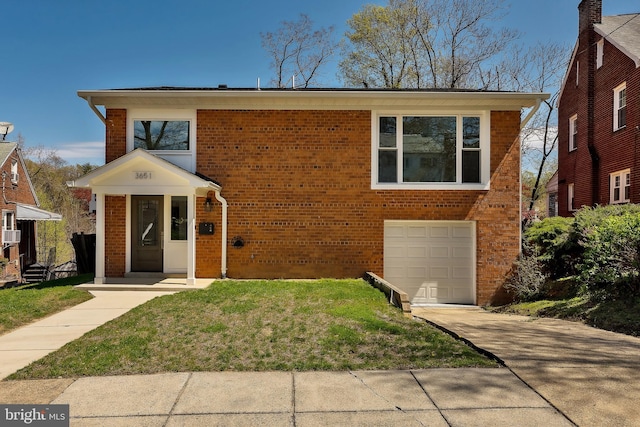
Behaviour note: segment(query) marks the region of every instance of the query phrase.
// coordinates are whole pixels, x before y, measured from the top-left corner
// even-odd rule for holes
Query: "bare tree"
[[[567,47],[554,43],[539,43],[526,50],[521,47],[513,49],[508,57],[495,70],[490,85],[503,89],[518,91],[543,92],[552,92],[551,98],[543,101],[538,112],[532,119],[527,128],[523,130],[522,139],[522,154],[524,162],[536,171],[530,187],[530,194],[524,195],[529,204],[529,210],[533,209],[536,202],[543,193],[543,189],[552,174],[548,167],[555,168],[553,163],[549,163],[557,148],[558,135],[557,130],[557,101],[564,74],[569,58],[570,51]]]
[[[483,76],[500,58],[500,54],[518,38],[518,32],[514,30],[490,28],[488,24],[504,16],[504,0],[390,0],[387,6],[366,6],[348,21],[351,30],[345,34],[350,43],[345,46],[340,67],[342,77],[347,85],[359,86],[365,83],[380,87],[433,88],[483,88]]]
[[[297,21],[283,21],[280,28],[274,32],[261,33],[262,46],[271,58],[271,67],[275,72],[275,76],[270,82],[279,88],[287,87],[290,80],[295,79],[295,85],[307,88],[317,83],[321,67],[331,60],[337,49],[338,45],[333,36],[334,27],[314,29],[312,20],[306,14],[301,14]]]

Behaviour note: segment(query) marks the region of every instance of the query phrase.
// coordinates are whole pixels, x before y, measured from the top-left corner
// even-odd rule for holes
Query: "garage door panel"
[[[428,236],[431,239],[448,239],[450,235],[450,227],[446,226],[438,226],[432,225],[434,226],[429,227],[429,231]]]
[[[449,247],[435,246],[431,246],[429,249],[429,256],[432,258],[441,258],[448,259],[450,256]]]
[[[430,267],[428,270],[429,276],[427,277],[434,279],[448,279],[450,276],[450,272],[449,268],[445,267]]]
[[[472,231],[471,227],[453,226],[451,227],[452,231],[452,237],[457,239],[462,238],[471,239],[472,237]]]
[[[473,223],[461,221],[387,221],[385,225],[385,250],[384,275],[386,279],[408,293],[412,304],[445,303],[474,303],[475,266],[474,233]]]
[[[397,226],[391,225],[389,226],[385,225],[384,234],[385,237],[395,238],[401,238],[406,237],[406,228],[402,226]]]
[[[452,269],[452,273],[451,277],[454,279],[471,279],[472,277],[472,270],[469,268],[463,268],[457,267]]]
[[[472,258],[472,251],[470,247],[452,247],[451,250],[451,258],[468,260]]]
[[[408,225],[406,234],[408,238],[418,238],[422,239],[426,237],[427,235],[427,227],[423,226],[409,226]]]

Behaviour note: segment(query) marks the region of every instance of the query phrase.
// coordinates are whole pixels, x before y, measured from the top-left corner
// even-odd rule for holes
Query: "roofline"
[[[97,90],[80,90],[77,95],[92,104],[112,108],[155,107],[224,109],[300,109],[353,110],[390,108],[447,107],[457,107],[517,110],[534,106],[538,100],[550,98],[548,93],[532,93],[464,90],[428,89],[419,90],[413,89],[254,89],[196,88],[179,88],[162,87],[156,88]]]
[[[636,64],[636,68],[640,67],[640,58],[632,53],[619,43],[616,38],[605,32],[596,25],[594,25],[594,31],[610,43],[615,47],[621,52],[630,58]]]

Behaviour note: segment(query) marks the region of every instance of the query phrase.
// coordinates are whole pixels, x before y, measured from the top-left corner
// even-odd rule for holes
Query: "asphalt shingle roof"
[[[602,17],[602,23],[595,25],[595,30],[613,44],[635,61],[636,65],[640,65],[640,13],[636,14],[628,14],[612,16],[606,16]]]

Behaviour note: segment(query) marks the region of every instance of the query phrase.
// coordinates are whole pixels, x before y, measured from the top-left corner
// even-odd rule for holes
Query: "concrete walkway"
[[[120,292],[104,291],[90,291],[95,297],[78,305],[8,333],[0,337],[0,378],[3,378],[54,351],[66,344],[80,337],[87,332],[125,313],[135,307],[146,302],[155,297],[172,293],[165,291],[130,291],[124,290]]]
[[[577,323],[560,320],[490,313],[478,308],[470,309],[440,308],[420,308],[412,310],[414,315],[428,320],[470,341],[475,345],[496,355],[519,377],[574,422],[581,426],[640,426],[640,339],[633,337],[597,329]]]

